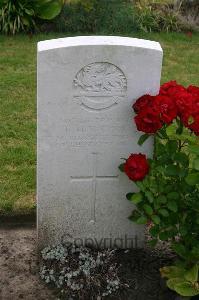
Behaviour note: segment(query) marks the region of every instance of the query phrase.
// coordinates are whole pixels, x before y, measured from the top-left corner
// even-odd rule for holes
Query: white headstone
[[[44,41],[38,43],[38,164],[37,168],[38,218],[38,234],[40,247],[61,242],[73,241],[80,244],[92,244],[98,247],[135,247],[143,241],[143,226],[133,224],[128,218],[134,208],[126,199],[124,194],[135,190],[135,185],[122,173],[118,169],[122,157],[126,158],[132,153],[137,153],[141,152],[151,156],[152,152],[152,139],[140,147],[136,144],[140,135],[132,121],[133,117],[132,104],[139,97],[147,93],[156,94],[159,89],[162,60],[162,49],[157,42],[124,37],[104,36],[83,36]]]

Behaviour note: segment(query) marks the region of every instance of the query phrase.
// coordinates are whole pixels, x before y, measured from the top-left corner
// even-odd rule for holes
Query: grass
[[[37,41],[64,36],[60,34],[51,34],[47,35],[38,35],[31,38],[27,36],[20,36],[10,37],[0,36],[0,167],[0,214],[18,214],[35,212],[35,190],[36,182],[35,178],[36,160],[36,63],[36,45]],[[164,53],[164,57],[162,75],[162,83],[174,79],[180,83],[186,85],[192,84],[199,85],[198,68],[199,54],[198,50],[199,46],[199,34],[195,34],[191,38],[184,34],[170,33],[153,33],[149,34],[136,34],[131,36],[159,41],[163,47]]]

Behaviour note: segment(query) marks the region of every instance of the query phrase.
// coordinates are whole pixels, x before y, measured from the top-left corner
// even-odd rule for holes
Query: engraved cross
[[[97,181],[101,179],[106,180],[116,180],[118,179],[118,175],[104,176],[98,176],[97,173],[97,157],[98,153],[92,153],[93,164],[92,165],[93,169],[92,170],[92,176],[71,176],[71,180],[74,181],[91,181],[92,183],[92,190],[91,195],[92,199],[91,204],[91,217],[90,221],[91,223],[95,223],[96,219],[95,213],[96,197],[97,196],[96,191],[97,185]]]

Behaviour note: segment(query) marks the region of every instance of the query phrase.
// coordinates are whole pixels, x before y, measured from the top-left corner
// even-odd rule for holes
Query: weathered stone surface
[[[162,50],[159,43],[150,41],[121,37],[88,36],[68,38],[39,42],[38,47],[38,159],[37,174],[38,212],[38,234],[40,247],[63,241],[76,241],[102,247],[115,246],[122,247],[136,246],[135,236],[137,236],[140,247],[143,240],[143,227],[134,225],[127,218],[133,209],[132,205],[124,198],[127,192],[135,190],[135,186],[117,169],[122,157],[126,157],[131,153],[141,152],[152,155],[152,140],[147,141],[141,149],[136,143],[140,135],[137,131],[132,121],[132,102],[145,93],[156,94],[159,88],[162,59]]]

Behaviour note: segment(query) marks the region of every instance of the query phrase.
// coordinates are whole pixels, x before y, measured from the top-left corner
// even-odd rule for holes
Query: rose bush
[[[144,132],[137,143],[141,145],[149,138],[154,138],[154,154],[153,159],[147,159],[144,154],[131,154],[124,164],[120,164],[120,170],[124,171],[131,181],[132,179],[140,191],[136,193],[127,193],[126,198],[136,205],[136,207],[129,218],[134,222],[141,224],[151,223],[150,233],[152,237],[150,243],[154,246],[159,240],[168,241],[178,257],[175,266],[166,267],[161,270],[162,276],[167,277],[168,286],[183,296],[193,296],[199,294],[198,272],[199,258],[199,137],[199,87],[190,85],[187,89],[175,81],[171,81],[162,85],[160,89],[159,94],[155,96],[147,95],[142,96],[132,105],[135,113],[134,121],[138,130]]]

